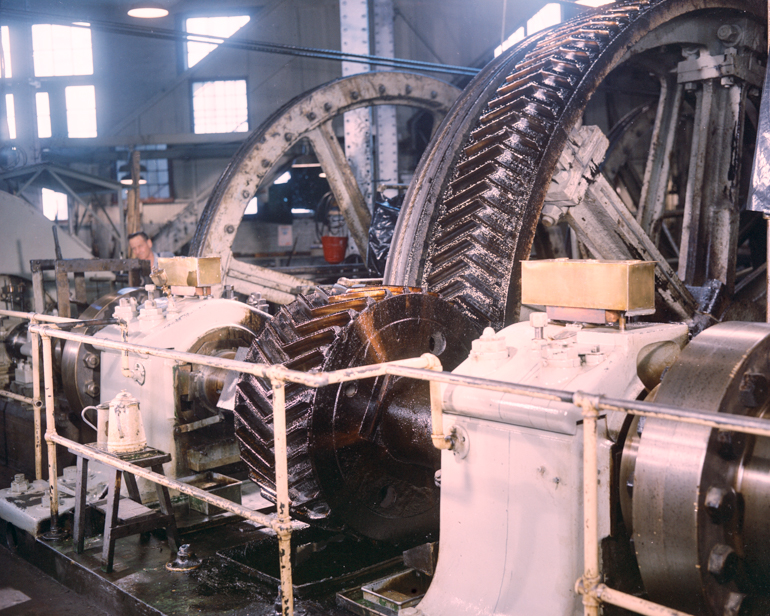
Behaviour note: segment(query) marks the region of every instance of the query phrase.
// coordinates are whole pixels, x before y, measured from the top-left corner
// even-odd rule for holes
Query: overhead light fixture
[[[575,4],[591,7],[597,7],[613,3],[617,0],[576,0]]]
[[[158,3],[150,0],[150,1],[141,2],[133,5],[128,11],[129,16],[137,18],[158,18],[168,16],[169,11]]]
[[[121,165],[118,173],[126,173],[119,180],[120,184],[127,186],[133,186],[133,180],[131,172],[130,165]],[[140,177],[138,183],[140,185],[144,185],[148,182],[141,174],[146,173],[147,169],[144,165],[140,165]]]

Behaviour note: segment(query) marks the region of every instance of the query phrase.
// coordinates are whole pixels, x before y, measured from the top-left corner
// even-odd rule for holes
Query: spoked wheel
[[[276,273],[233,258],[232,248],[245,208],[254,196],[288,168],[303,146],[311,148],[319,162],[337,202],[340,206],[355,242],[364,254],[370,216],[361,191],[332,125],[336,118],[351,110],[379,105],[400,105],[426,110],[435,116],[434,125],[438,125],[459,94],[457,87],[439,80],[420,75],[391,71],[355,75],[331,82],[295,98],[275,113],[250,135],[228,166],[213,191],[199,222],[189,253],[192,257],[218,255],[222,258],[223,277],[222,284],[228,284],[241,293],[262,292],[266,299],[280,303],[292,302],[306,281],[283,274]]]
[[[387,284],[420,284],[453,300],[477,323],[499,328],[518,319],[520,306],[520,261],[530,258],[537,225],[566,222],[577,244],[592,258],[655,260],[659,316],[689,321],[695,330],[726,318],[761,319],[764,300],[760,287],[764,270],[761,221],[741,213],[746,200],[764,59],[764,3],[729,0],[631,2],[580,16],[510,50],[494,76],[480,74],[456,104],[419,167],[405,202],[386,274]],[[639,106],[647,106],[648,130],[611,127]],[[600,171],[607,150],[614,156],[612,184]],[[622,141],[620,157],[614,148]]]

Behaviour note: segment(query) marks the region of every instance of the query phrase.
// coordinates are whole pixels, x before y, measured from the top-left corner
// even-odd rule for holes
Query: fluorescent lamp
[[[169,11],[156,2],[146,1],[145,2],[141,2],[134,5],[128,10],[128,15],[137,18],[158,18],[167,16]]]
[[[614,0],[576,0],[575,4],[591,7],[597,7],[613,3],[616,1]]]

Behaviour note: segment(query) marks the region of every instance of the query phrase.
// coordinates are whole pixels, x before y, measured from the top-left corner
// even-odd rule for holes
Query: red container
[[[327,262],[331,264],[341,263],[344,259],[348,241],[348,236],[322,236],[321,240],[322,244],[324,257]]]

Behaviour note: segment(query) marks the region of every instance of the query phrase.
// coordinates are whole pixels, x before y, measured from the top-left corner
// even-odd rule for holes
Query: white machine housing
[[[197,352],[198,343],[208,335],[226,327],[229,332],[242,330],[245,338],[253,337],[255,329],[268,315],[240,301],[194,296],[153,299],[136,306],[135,300],[123,300],[115,310],[115,316],[128,321],[127,342],[185,352]],[[175,374],[182,362],[148,355],[129,353],[130,377],[124,376],[122,369],[122,352],[101,347],[101,401],[106,404],[124,389],[138,399],[148,446],[170,453],[173,461],[163,470],[171,477],[177,477],[177,469],[185,464],[177,459],[178,448],[176,428],[180,425],[178,391]],[[239,452],[233,435],[233,440],[222,444],[217,450],[216,457],[210,461],[210,468],[239,461]],[[111,340],[121,340],[123,335],[118,325],[110,325],[100,330],[95,337]],[[140,481],[142,496],[152,499],[154,494],[151,484],[144,487]]]
[[[402,616],[474,616],[547,614],[551,616],[576,616],[583,613],[582,599],[573,588],[583,571],[582,450],[582,424],[580,410],[574,405],[473,388],[445,385],[442,396],[446,433],[455,428],[466,440],[464,449],[442,452],[440,557],[432,584],[419,606],[401,611]],[[606,395],[616,398],[635,399],[646,389],[637,375],[637,357],[650,344],[672,341],[683,347],[689,334],[685,324],[630,324],[624,331],[608,326],[546,325],[543,340],[535,340],[535,329],[528,323],[517,323],[496,334],[489,328],[475,344],[471,355],[454,373],[523,384]],[[609,535],[611,447],[625,418],[619,414],[600,420],[599,446],[600,538]]]

